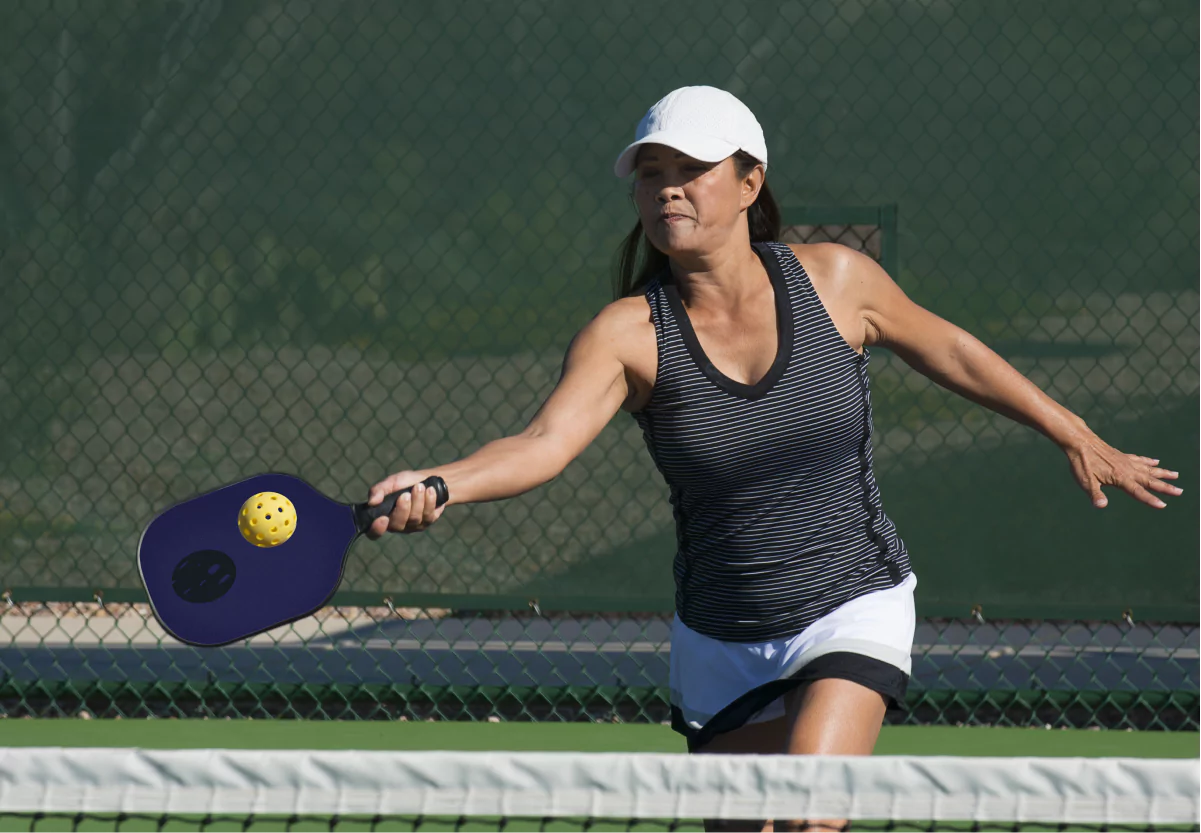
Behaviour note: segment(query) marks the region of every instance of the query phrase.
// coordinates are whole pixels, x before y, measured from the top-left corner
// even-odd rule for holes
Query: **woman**
[[[560,382],[526,429],[445,466],[395,474],[370,489],[370,504],[435,474],[447,482],[450,502],[436,509],[433,496],[417,484],[369,533],[421,531],[453,504],[509,498],[551,480],[593,440],[619,408],[632,412],[671,491],[679,544],[673,567],[677,591],[671,655],[673,722],[695,752],[871,754],[888,707],[901,705],[911,667],[914,577],[903,541],[883,511],[872,471],[868,347],[885,346],[940,385],[1044,433],[1065,451],[1076,479],[1098,508],[1107,505],[1101,486],[1117,485],[1141,501],[1162,508],[1160,494],[1180,494],[1158,461],[1116,451],[972,336],[911,302],[874,260],[837,244],[779,245],[779,212],[764,181],[768,158],[761,127],[736,97],[709,87],[685,87],[669,94],[649,110],[614,168],[619,177],[635,173],[633,196],[640,218],[623,250],[620,298],[603,309],[570,344]]]

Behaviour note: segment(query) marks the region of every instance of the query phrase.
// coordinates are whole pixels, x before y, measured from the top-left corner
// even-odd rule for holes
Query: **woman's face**
[[[717,163],[702,162],[664,145],[649,144],[640,148],[635,169],[634,198],[644,231],[653,246],[671,258],[687,254],[703,254],[717,250],[730,241],[739,230],[742,237],[747,238],[745,211],[754,202],[763,181],[763,169],[759,165],[744,177],[738,176],[733,156]]]

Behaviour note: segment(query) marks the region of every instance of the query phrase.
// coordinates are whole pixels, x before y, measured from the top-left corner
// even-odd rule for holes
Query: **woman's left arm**
[[[1104,508],[1108,502],[1100,487],[1108,485],[1120,487],[1138,500],[1160,509],[1167,505],[1153,493],[1178,496],[1183,490],[1165,481],[1177,479],[1178,473],[1157,466],[1160,460],[1117,451],[1096,435],[1081,418],[1059,404],[971,334],[914,303],[873,259],[855,252],[844,264],[843,287],[857,295],[865,327],[865,344],[883,346],[899,355],[906,363],[945,388],[1043,433],[1061,447],[1081,488],[1090,494],[1094,506]]]

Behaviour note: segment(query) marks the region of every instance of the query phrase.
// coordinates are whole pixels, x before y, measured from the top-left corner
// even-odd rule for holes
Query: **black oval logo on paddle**
[[[173,571],[172,580],[172,588],[179,597],[188,602],[205,603],[214,601],[225,595],[232,586],[236,577],[236,569],[234,561],[223,552],[209,549],[193,552],[181,560]]]

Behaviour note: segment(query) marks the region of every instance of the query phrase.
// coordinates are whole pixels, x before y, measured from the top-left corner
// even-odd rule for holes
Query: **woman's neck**
[[[701,310],[722,309],[727,311],[736,310],[745,303],[758,298],[770,284],[766,271],[756,252],[747,242],[724,247],[716,252],[670,259],[670,267],[682,300],[688,308]]]

